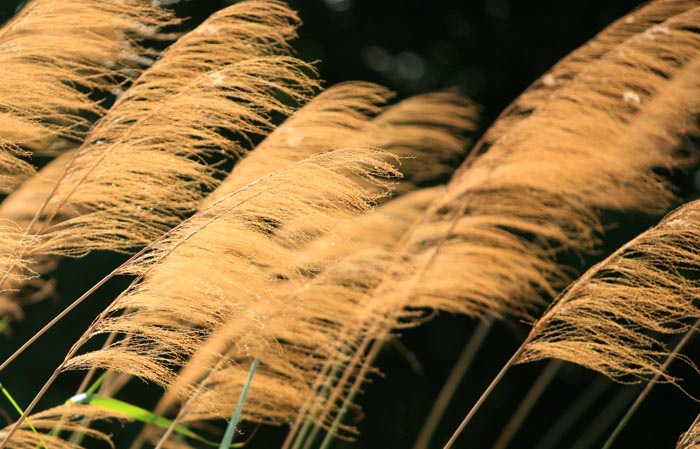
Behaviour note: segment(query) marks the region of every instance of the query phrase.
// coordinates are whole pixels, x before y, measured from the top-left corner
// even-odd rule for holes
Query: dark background
[[[451,1],[403,0],[302,0],[290,2],[304,20],[296,46],[300,58],[319,61],[318,68],[327,85],[354,79],[378,82],[396,91],[399,99],[415,94],[457,86],[483,106],[483,131],[501,110],[545,70],[618,17],[637,6],[640,1],[517,1],[499,0]],[[356,448],[410,448],[443,382],[476,323],[463,317],[440,316],[418,329],[404,331],[400,343],[420,361],[420,369],[412,365],[397,345],[388,345],[378,364],[384,376],[374,376],[360,400],[364,410],[350,418],[362,430]],[[0,376],[21,403],[26,404],[68,348],[96,314],[125,286],[128,280],[117,280],[101,291]],[[700,406],[671,386],[661,385],[630,424],[615,447],[672,447],[680,433],[688,427]],[[441,447],[485,386],[508,358],[528,329],[524,323],[503,323],[496,326],[444,418],[432,447]],[[13,326],[13,333],[1,342],[2,355],[10,352],[65,305],[122,260],[119,256],[99,254],[80,261],[64,261],[58,289],[62,299],[29,307],[26,321]],[[458,442],[457,447],[489,448],[544,363],[514,368]],[[564,367],[510,448],[533,448],[552,423],[596,376],[573,366]],[[588,446],[576,440],[584,430],[602,420],[602,436],[605,432],[607,407],[619,392],[636,388],[611,386],[596,405],[578,421],[573,432],[556,446],[582,449]],[[654,222],[655,217],[612,217],[606,252]],[[209,14],[231,2],[194,0],[176,6],[180,17],[192,17],[184,26],[190,29]],[[54,405],[66,399],[77,386],[78,376],[68,375],[44,402]],[[265,429],[257,434],[249,447],[278,447],[282,432]],[[136,382],[128,389],[126,398],[148,407],[150,390]],[[677,176],[684,198],[696,195],[692,174]],[[12,14],[17,1],[0,0],[0,22]]]

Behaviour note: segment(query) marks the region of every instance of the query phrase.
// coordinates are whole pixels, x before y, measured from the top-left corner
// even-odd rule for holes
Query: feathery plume
[[[0,295],[0,316],[14,318],[22,317],[21,307],[12,299],[14,293],[34,275],[30,267],[31,263],[24,258],[24,254],[37,243],[35,237],[23,235],[25,230],[10,220],[0,220],[0,267],[3,267],[0,275],[4,280]]]
[[[598,59],[590,60],[567,84],[543,99],[537,110],[491,142],[487,152],[463,165],[451,180],[444,195],[436,201],[406,243],[406,254],[415,254],[425,270],[410,302],[411,306],[432,308],[478,316],[483,313],[528,316],[536,309],[542,292],[552,295],[563,276],[551,257],[562,247],[584,252],[593,246],[601,229],[596,219],[598,209],[629,210],[657,213],[664,210],[673,198],[669,183],[654,172],[658,169],[683,167],[690,161],[682,147],[685,138],[698,134],[697,114],[700,110],[700,35],[691,27],[700,19],[700,8],[695,7],[628,37]],[[629,100],[628,92],[635,92],[640,101]]]
[[[44,228],[38,231],[44,237],[34,253],[78,256],[95,249],[126,250],[147,244],[180,221],[216,183],[215,170],[205,163],[206,158],[219,151],[233,157],[245,150],[243,145],[224,134],[230,132],[248,140],[269,130],[271,126],[269,115],[274,112],[289,113],[293,108],[274,96],[281,93],[298,101],[316,84],[307,74],[310,69],[305,63],[284,55],[289,51],[287,40],[294,37],[298,19],[286,6],[277,2],[248,1],[234,5],[215,14],[196,29],[181,38],[119,98],[109,112],[92,130],[63,175],[43,213],[47,218]],[[68,215],[68,219],[56,222],[60,214]]]
[[[34,175],[26,180],[0,204],[0,218],[12,221],[26,229],[35,217],[36,213],[42,209],[42,204],[51,194],[52,190],[63,174],[69,164],[76,155],[77,150],[73,149],[62,154],[51,161]],[[47,217],[44,215],[36,218],[39,223],[38,227],[42,227]],[[69,218],[68,216],[59,216],[58,220]],[[61,213],[68,213],[64,209]]]
[[[15,432],[6,447],[12,449],[58,449],[83,448],[74,442],[66,440],[52,433],[35,432],[40,430],[49,431],[59,429],[63,432],[79,432],[92,441],[98,440],[107,443],[110,447],[115,448],[109,436],[101,431],[84,426],[85,419],[93,420],[107,420],[112,419],[127,420],[126,416],[118,415],[110,411],[88,405],[77,405],[71,404],[58,406],[32,415],[24,422],[22,427]],[[4,439],[9,426],[0,431],[0,439]]]
[[[673,198],[669,183],[655,171],[683,167],[691,161],[682,147],[688,137],[698,135],[697,115],[700,110],[700,38],[695,25],[700,19],[700,8],[690,2],[660,23],[650,24],[616,43],[603,55],[593,55],[565,85],[540,99],[533,112],[495,135],[486,152],[470,158],[456,171],[445,190],[411,228],[394,253],[394,261],[371,296],[375,304],[383,303],[384,313],[369,315],[368,331],[337,382],[321,415],[329,415],[336,400],[357,391],[388,331],[415,318],[415,308],[466,314],[474,317],[512,315],[530,319],[543,304],[543,295],[554,296],[566,277],[553,257],[562,250],[586,251],[594,247],[597,233],[603,232],[598,220],[598,210],[659,212],[668,207]]]
[[[314,154],[352,146],[373,146],[362,131],[367,125],[370,118],[380,112],[382,106],[392,95],[390,91],[376,84],[360,82],[346,82],[331,87],[319,94],[292,115],[235,165],[233,170],[217,188],[203,200],[199,209],[203,209],[253,181]]]
[[[0,87],[0,191],[8,192],[33,171],[31,165],[21,158],[33,154],[53,154],[72,145],[68,141],[82,139],[90,124],[90,119],[103,114],[105,109],[90,98],[89,93],[116,89],[139,73],[142,68],[151,62],[150,52],[138,44],[145,39],[157,39],[165,37],[158,29],[174,22],[170,14],[164,10],[150,6],[145,0],[120,0],[109,2],[94,0],[32,0],[16,16],[0,28],[0,77],[3,81]]]
[[[67,166],[75,156],[75,149],[61,154],[24,182],[0,204],[0,219],[13,223],[20,227],[23,231],[17,231],[11,238],[21,241],[26,240],[21,251],[15,253],[15,259],[5,261],[0,265],[12,272],[13,279],[7,279],[1,283],[5,288],[0,294],[0,316],[20,320],[23,316],[21,306],[42,300],[55,294],[54,288],[55,284],[54,280],[40,277],[52,271],[56,265],[56,258],[35,253],[30,261],[26,256],[33,251],[39,242],[38,237],[27,237],[25,231],[30,225],[44,202],[50,195],[54,187],[61,177]],[[43,215],[36,218],[40,228],[47,217]],[[63,211],[57,220],[64,220],[68,218],[67,211]]]
[[[300,276],[277,283],[275,295],[292,303],[303,304],[309,320],[325,323],[330,338],[336,341],[337,351],[346,350],[362,331],[359,311],[372,306],[361,303],[368,292],[380,279],[386,264],[391,261],[391,250],[412,222],[443,189],[436,187],[416,191],[384,203],[373,211],[349,221],[338,223],[335,231],[314,239],[293,255],[292,261]],[[224,370],[213,373],[207,380],[207,387],[197,401],[190,401],[182,417],[184,421],[215,417],[225,418],[230,411],[245,378],[244,367],[232,367],[227,370],[243,373],[235,376]],[[205,377],[208,367],[213,366],[217,358],[226,348],[233,337],[229,327],[224,325],[209,337],[178,374],[173,388],[164,395],[156,409],[156,413],[162,414],[174,407],[178,399],[175,393]],[[280,384],[279,379],[271,378],[264,373],[256,373],[256,381],[268,385],[264,389],[272,395],[277,395],[276,404],[280,397],[291,398],[287,407],[287,417],[305,401],[309,400],[308,394],[280,395],[279,390],[291,389],[290,385]],[[308,371],[320,371],[329,358],[307,357],[296,360],[297,364],[306,363]],[[341,298],[329,309],[328,302],[333,298]],[[287,352],[285,343],[280,343],[283,351]],[[338,316],[343,316],[343,322],[338,322]]]
[[[681,435],[675,449],[696,449],[700,448],[700,422],[696,417],[696,419],[688,430],[688,431]]]
[[[396,186],[395,193],[400,194],[445,176],[465,150],[467,142],[464,134],[475,129],[477,109],[469,99],[451,92],[442,92],[419,95],[382,109],[391,94],[387,89],[371,83],[347,82],[331,87],[317,96],[288,119],[236,165],[231,173],[214,192],[204,199],[201,207],[205,207],[256,179],[313,154],[348,146],[371,146],[381,148],[400,157],[402,164],[402,182]]]
[[[365,130],[372,140],[371,144],[397,155],[401,160],[402,181],[396,188],[396,194],[402,194],[414,189],[445,182],[455,167],[463,158],[469,143],[464,134],[475,131],[478,114],[478,108],[471,100],[454,92],[432,92],[431,93],[414,96],[389,107],[372,121],[372,127]]]
[[[398,173],[383,160],[387,155],[374,150],[348,149],[316,155],[259,180],[193,216],[125,270],[143,278],[118,298],[91,327],[75,348],[96,335],[114,332],[127,336],[107,348],[70,358],[65,365],[66,369],[101,367],[142,377],[172,389],[176,367],[184,365],[209,337],[219,330],[226,336],[226,347],[214,356],[217,368],[207,382],[215,382],[219,373],[240,373],[253,358],[260,356],[260,364],[255,379],[265,385],[266,379],[276,379],[278,392],[287,389],[291,392],[270,402],[270,389],[251,388],[244,413],[246,419],[274,422],[291,419],[310,390],[310,383],[315,375],[308,360],[326,356],[337,347],[332,333],[326,331],[344,318],[333,297],[327,297],[325,304],[309,304],[278,296],[275,282],[290,282],[293,286],[302,274],[295,272],[293,264],[295,250],[310,236],[275,233],[287,221],[305,217],[325,234],[341,220],[369,210],[377,196],[363,189],[354,179],[369,180],[385,185],[379,178]],[[324,308],[332,322],[322,322],[310,308]],[[282,276],[276,280],[270,278],[268,267],[277,267]],[[187,398],[196,386],[186,386],[176,393]]]
[[[230,133],[248,141],[271,130],[270,114],[290,113],[294,107],[276,96],[281,94],[300,102],[317,84],[310,76],[314,69],[288,55],[290,49],[287,41],[295,36],[298,19],[288,7],[278,2],[247,1],[220,11],[170,47],[158,62],[148,69],[93,128],[81,147],[51,163],[36,177],[31,179],[0,208],[0,214],[32,228],[27,231],[40,236],[33,247],[26,247],[25,259],[34,261],[33,271],[25,275],[34,299],[51,292],[50,285],[37,279],[29,281],[35,274],[49,272],[56,255],[80,256],[95,249],[125,251],[145,245],[182,220],[217,183],[216,170],[207,164],[215,153],[222,152],[231,157],[243,152],[246,145],[231,139]],[[13,266],[10,271],[22,273],[21,266]],[[5,303],[18,298],[4,298]]]
[[[700,270],[700,201],[687,204],[672,212],[657,225],[626,244],[605,260],[593,267],[567,289],[535,324],[517,361],[523,363],[549,357],[570,361],[597,371],[616,380],[634,379],[648,379],[658,374],[667,381],[676,382],[663,369],[663,357],[669,352],[659,335],[687,332],[690,327],[688,320],[700,318],[700,309],[694,303],[700,294],[700,283],[687,276]]]
[[[336,231],[313,240],[297,253],[297,265],[299,270],[311,276],[326,275],[318,270],[316,264],[321,263],[326,264],[330,261],[334,262],[332,266],[334,270],[346,263],[347,259],[366,252],[384,253],[383,257],[390,258],[395,247],[413,223],[444,190],[444,186],[420,189],[386,202],[374,211],[349,222],[338,226]],[[355,272],[354,279],[348,279],[348,283],[369,284],[367,277],[354,270],[370,271],[373,264],[368,264],[366,268],[362,268],[360,263],[352,270],[346,268],[349,272]]]
[[[610,56],[610,52],[615,50],[629,39],[641,33],[654,34],[654,26],[668,19],[691,9],[695,6],[693,2],[686,0],[657,0],[645,4],[610,25],[592,39],[560,61],[539,78],[502,112],[496,121],[483,136],[476,148],[477,152],[488,147],[496,140],[541,108],[546,102],[548,98],[570,84],[590,64]]]

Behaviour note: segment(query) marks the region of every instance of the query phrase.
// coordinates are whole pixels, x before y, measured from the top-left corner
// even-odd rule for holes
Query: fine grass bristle
[[[152,62],[152,52],[139,44],[146,39],[162,39],[159,29],[175,22],[168,11],[152,6],[145,0],[118,0],[111,2],[95,0],[34,0],[27,3],[15,17],[0,28],[0,95],[3,105],[0,115],[0,191],[8,193],[33,171],[30,163],[22,158],[33,155],[52,155],[72,146],[83,138],[91,123],[90,117],[99,117],[106,112],[104,107],[90,97],[90,93],[103,93],[113,89],[119,89],[138,75],[143,68]]]
[[[340,221],[368,210],[377,195],[364,190],[353,179],[371,180],[386,185],[380,177],[397,174],[383,159],[387,154],[365,149],[348,149],[316,155],[261,179],[195,215],[123,270],[140,276],[143,280],[136,283],[107,309],[85,336],[83,341],[99,334],[116,332],[126,337],[108,348],[74,357],[66,363],[66,369],[101,367],[142,377],[170,388],[176,385],[173,363],[184,365],[209,336],[217,336],[221,345],[208,365],[211,369],[218,364],[222,366],[206,374],[204,395],[209,386],[220,382],[221,375],[231,376],[228,384],[240,390],[245,378],[232,376],[244,360],[263,350],[255,383],[279,386],[251,390],[244,415],[249,419],[273,422],[293,418],[315,373],[311,359],[336,350],[333,334],[334,323],[353,318],[336,309],[332,296],[321,304],[296,302],[279,294],[267,267],[279,267],[291,286],[302,274],[286,269],[299,245],[315,234],[283,233],[284,223],[303,217],[313,217],[314,229],[327,232]],[[209,396],[189,406],[188,414],[227,417],[231,412],[230,401],[239,395],[229,393]],[[200,388],[194,384],[178,387],[180,398],[186,398]],[[331,322],[317,321],[309,310],[324,308]],[[198,260],[199,275],[192,270],[192,260]],[[289,390],[283,395],[273,394],[279,388]],[[273,349],[282,346],[283,352]],[[186,282],[174,289],[180,281]]]
[[[700,9],[689,4],[672,10],[661,24],[649,22],[645,27],[612,44],[615,49],[589,59],[570,81],[550,95],[539,97],[537,111],[497,135],[485,151],[467,160],[454,175],[442,196],[438,197],[407,234],[393,254],[398,264],[389,267],[379,287],[371,295],[375,303],[380,301],[388,307],[372,330],[357,348],[376,354],[379,341],[403,319],[410,319],[401,313],[408,308],[424,308],[483,317],[484,313],[498,317],[510,314],[532,320],[545,299],[564,287],[567,277],[554,258],[562,251],[584,252],[594,248],[602,231],[598,216],[601,210],[658,212],[669,206],[673,198],[670,184],[658,175],[657,170],[686,167],[692,161],[682,147],[686,137],[698,135],[698,63],[700,38],[692,24],[697,22]],[[331,399],[337,398],[357,389],[370,364],[362,354],[352,357]]]
[[[35,274],[21,270],[23,265],[35,264],[35,272],[46,273],[53,256],[79,257],[95,250],[130,251],[144,246],[181,221],[217,183],[216,171],[206,160],[221,152],[231,158],[244,152],[248,141],[272,130],[271,114],[290,114],[295,107],[277,97],[281,94],[300,103],[317,85],[310,66],[288,55],[290,50],[287,40],[295,36],[298,19],[290,9],[278,2],[249,1],[220,11],[195,30],[182,37],[166,51],[154,65],[148,68],[91,130],[80,147],[54,161],[17,191],[0,210],[1,215],[28,227],[25,233],[38,236],[20,257],[25,260],[10,270],[26,277]],[[231,140],[229,133],[237,135],[242,140]]]
[[[594,370],[618,380],[647,380],[656,375],[668,382],[677,382],[663,369],[663,359],[670,351],[657,335],[682,333],[688,331],[692,322],[700,317],[700,309],[693,302],[700,294],[700,283],[692,278],[700,265],[700,229],[697,224],[700,213],[700,202],[693,202],[683,206],[670,214],[656,226],[632,240],[570,285],[565,292],[534,325],[516,362],[522,363],[549,357],[570,361]],[[689,358],[681,358],[694,367]]]
[[[25,314],[55,312],[56,303],[29,304],[52,295],[57,281],[68,292],[100,268],[106,251],[126,258],[0,362],[3,371],[75,309],[91,300],[92,319],[34,397],[0,387],[19,419],[0,431],[0,449],[121,447],[137,425],[141,429],[130,448],[244,447],[235,437],[256,428],[290,427],[281,449],[329,449],[339,438],[351,444],[366,427],[361,410],[365,382],[381,368],[395,377],[390,358],[400,355],[425,383],[415,389],[396,383],[406,410],[383,413],[382,432],[397,427],[403,448],[419,427],[405,426],[443,372],[436,363],[472,328],[473,335],[414,447],[428,448],[450,397],[470,397],[475,391],[457,389],[467,364],[478,399],[443,448],[449,449],[514,366],[551,359],[547,365],[518,366],[520,383],[537,379],[509,422],[507,406],[520,389],[501,390],[501,399],[469,445],[527,446],[541,429],[528,411],[547,406],[550,382],[563,418],[552,423],[549,408],[541,418],[554,430],[540,437],[544,446],[565,446],[576,438],[598,440],[635,391],[608,391],[597,381],[567,410],[563,392],[583,377],[601,374],[620,383],[648,383],[603,447],[608,449],[656,382],[665,383],[692,398],[696,394],[680,377],[700,374],[695,357],[681,352],[700,326],[700,200],[680,204],[675,175],[700,163],[700,3],[696,0],[652,0],[617,21],[544,73],[496,119],[472,147],[480,107],[454,89],[400,98],[383,86],[357,80],[324,88],[317,74],[328,68],[296,59],[292,43],[302,22],[296,12],[279,0],[238,0],[201,21],[174,18],[193,4],[169,8],[178,0],[30,0],[0,31],[0,210],[0,331]],[[394,83],[411,64],[421,76],[396,88],[401,93],[439,81],[429,63],[451,64],[450,47],[439,39],[420,52],[386,50],[358,39],[353,45],[366,50],[367,66]],[[666,218],[607,255],[607,229],[655,213]],[[331,21],[354,18],[359,6],[326,3]],[[678,449],[700,448],[697,421],[678,442]],[[417,340],[429,344],[428,363],[419,368],[410,346]],[[87,371],[77,391],[59,392],[57,379],[73,382],[75,371]],[[441,314],[460,315],[438,323],[428,336],[412,329]],[[129,278],[117,294],[99,290],[119,276]],[[518,347],[498,370],[492,364],[503,348]],[[43,338],[37,351],[54,355],[54,343]],[[376,363],[389,342],[395,343],[385,365]],[[385,52],[392,69],[373,64]],[[482,391],[481,374],[496,376]],[[482,321],[464,331],[464,319]],[[405,348],[396,339],[410,332]],[[33,381],[33,371],[18,383]]]

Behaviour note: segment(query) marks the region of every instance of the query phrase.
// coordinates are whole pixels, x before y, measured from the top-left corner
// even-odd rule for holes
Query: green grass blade
[[[0,383],[0,390],[13,407],[21,416],[24,412],[15,400],[9,391]],[[41,435],[33,425],[29,419],[26,419],[26,422],[34,434]],[[44,449],[48,449],[47,445],[43,439],[39,435],[39,439]]]
[[[6,317],[5,317],[1,319],[0,320],[0,333],[4,332],[7,327],[8,327],[10,323],[10,319]]]
[[[247,380],[241,392],[237,406],[227,427],[226,431],[219,447],[219,449],[225,449],[231,446],[237,425],[240,418],[245,400],[254,375],[259,363],[259,355],[253,362],[250,369]]]
[[[82,393],[70,398],[66,403],[87,404],[114,412],[131,418],[137,421],[157,426],[166,429],[172,425],[172,420],[155,414],[150,411],[123,401],[109,397],[94,394]],[[210,441],[189,429],[184,425],[175,425],[173,429],[178,434],[196,440],[213,447],[220,446],[217,442]],[[241,443],[229,446],[230,448],[242,447]]]
[[[85,391],[85,393],[91,395],[95,393],[101,386],[103,384],[107,377],[111,372],[108,370],[102,373]]]

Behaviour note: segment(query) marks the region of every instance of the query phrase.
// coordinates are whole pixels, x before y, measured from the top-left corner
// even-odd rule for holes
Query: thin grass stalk
[[[102,373],[90,386],[85,385],[89,382],[88,376],[86,376],[74,396],[84,393],[89,395],[94,394],[97,390],[100,394],[104,394],[107,379],[112,373],[108,370]],[[83,431],[74,431],[69,442],[75,446],[80,446],[85,435]],[[84,417],[80,424],[80,428],[88,428],[90,423],[92,422],[90,418]]]
[[[56,324],[82,303],[86,299],[110,280],[114,277],[119,274],[121,267],[118,267],[104,277],[63,310],[26,341],[11,355],[0,364],[0,371],[4,370],[11,363],[29,347],[33,344]],[[129,260],[133,260],[145,252],[145,248],[130,258]]]
[[[531,387],[506,425],[500,433],[498,438],[491,449],[506,449],[525,421],[525,420],[544,392],[550,384],[563,364],[561,360],[550,360],[547,364]]]
[[[322,428],[319,422],[314,423],[313,421],[307,420],[296,438],[296,440],[292,449],[298,449],[304,443],[303,449],[311,449],[319,434]],[[339,373],[342,366],[342,364],[339,360],[332,366],[332,370],[330,374],[327,378],[328,382],[324,383],[321,392],[322,397],[326,397],[331,390],[329,382],[333,381]],[[347,397],[338,413],[343,415],[347,412]],[[329,434],[337,430],[338,426],[334,421],[335,428],[327,430]],[[311,431],[310,435],[306,436],[308,433],[310,429]]]
[[[690,438],[692,433],[691,431],[699,422],[700,424],[700,414],[698,414],[694,420],[688,428],[689,430],[683,434],[682,435],[676,447],[681,448],[685,446],[688,442],[688,438]]]
[[[85,377],[74,396],[78,395],[84,392],[89,395],[103,389],[105,380],[109,376],[110,372],[105,370],[91,385],[88,385],[89,381],[88,376]],[[75,430],[68,441],[75,446],[80,446],[81,443],[84,437],[84,432]],[[80,428],[87,428],[91,421],[89,417],[84,417],[80,424]]]
[[[172,434],[177,426],[180,420],[184,415],[187,411],[190,405],[191,401],[189,401],[183,405],[178,412],[178,413],[173,419],[170,425],[163,434],[158,441],[154,448],[154,449],[158,449],[162,447],[167,440]],[[144,434],[144,430],[148,426],[144,426],[142,430],[136,437],[132,443],[129,449],[137,449],[141,448],[146,441],[146,437]],[[184,435],[179,435],[182,436],[184,439]]]
[[[596,416],[590,423],[571,447],[571,449],[588,449],[599,440],[604,431],[610,427],[612,421],[621,414],[625,407],[631,402],[633,397],[638,394],[637,389],[629,387],[624,387]]]
[[[332,424],[319,448],[320,449],[328,449],[348,409],[359,389],[359,382],[361,382],[370,366],[370,363],[364,362],[362,367],[356,378],[356,382],[354,382]],[[367,356],[366,360],[375,360],[381,350],[384,341],[379,340],[375,340]]]
[[[534,445],[534,449],[551,449],[557,447],[561,440],[569,431],[581,417],[609,387],[611,383],[607,378],[600,376],[595,379],[578,397],[564,413],[560,414],[560,416],[540,440]]]
[[[178,228],[173,228],[158,239],[135,254],[92,287],[67,307],[24,344],[0,365],[0,372],[28,347],[60,320],[113,277],[120,273],[123,268],[151,249],[152,246],[169,237]],[[62,371],[67,363],[87,340],[90,331],[105,314],[106,309],[67,353],[63,361],[50,376],[19,418],[9,430],[0,445],[0,449],[5,448],[14,434],[44,395]],[[220,216],[229,212],[239,204],[234,204],[202,225],[202,229],[210,224]],[[228,199],[231,194],[214,203],[209,207],[213,207]],[[192,233],[173,247],[176,248],[192,237]],[[150,271],[146,269],[137,279],[142,278]],[[256,184],[266,178],[262,178],[249,184],[249,186]],[[185,219],[182,224],[187,223],[191,219]]]
[[[518,358],[524,350],[527,339],[511,357],[502,368],[477,401],[462,421],[456,430],[444,446],[443,449],[448,449],[452,447],[463,430],[473,417],[507,372],[512,366],[514,366]]]
[[[228,449],[232,442],[240,418],[247,394],[251,384],[261,356],[257,356],[252,363],[245,385],[242,389],[238,403],[230,421],[227,427],[219,449]]]
[[[292,449],[299,449],[309,431],[314,424],[313,420],[309,419],[307,415],[309,409],[314,401],[314,398],[310,398],[304,408],[299,412],[295,421],[281,449],[289,449],[289,446],[293,444]],[[330,391],[329,382],[332,382],[337,376],[342,366],[340,361],[336,359],[336,363],[330,363],[326,364],[317,377],[313,387],[313,391],[320,390],[320,397],[326,397]],[[349,351],[343,349],[341,352],[343,356],[347,356]],[[313,441],[315,437],[311,437],[309,441]]]
[[[317,421],[311,434],[307,439],[304,449],[309,449],[320,430],[321,425],[331,413],[333,405],[338,399],[343,387],[351,380],[352,375],[352,371],[363,359],[363,355],[373,341],[366,337],[355,351],[350,361],[345,368],[343,374],[338,381],[332,391],[331,394],[326,402],[326,406],[322,409],[320,415],[316,417]],[[337,418],[333,420],[331,427],[338,428],[340,422]]]
[[[154,449],[162,447],[162,446],[172,434],[178,424],[184,415],[188,410],[192,399],[190,399],[180,408],[177,414],[173,419],[170,425],[159,439]],[[129,449],[140,449],[146,441],[147,437],[145,431],[149,425],[145,425],[132,442]],[[221,360],[217,364],[217,368],[220,364]],[[109,335],[116,335],[114,332]],[[155,413],[159,412],[156,408]]]
[[[5,448],[14,434],[19,428],[36,406],[39,401],[61,372],[62,365],[58,367],[44,384],[41,389],[25,409],[18,420],[13,425],[7,433],[2,442],[0,442],[0,449]]]
[[[96,368],[91,368],[86,374],[80,384],[75,394],[79,394],[94,387],[96,384],[98,388],[104,387],[104,383],[105,377],[109,375],[109,370],[105,371],[95,382],[89,389],[88,386],[95,374],[99,370]],[[116,340],[117,334],[112,332],[105,341],[102,346],[104,348],[108,346]]]
[[[22,409],[16,401],[10,392],[3,386],[5,385],[0,384],[0,391],[5,397],[12,406],[17,413],[22,414],[24,413]],[[48,447],[44,440],[41,437],[38,431],[29,419],[26,420],[32,432],[38,436],[41,443],[44,449],[48,449]]]
[[[324,422],[330,412],[329,408],[334,401],[338,400],[337,394],[340,390],[337,386],[346,384],[350,379],[350,372],[346,367],[341,377],[338,381],[332,392],[330,397],[326,401],[327,406],[320,418],[317,417],[311,434],[307,437],[304,435],[297,435],[293,449],[299,448],[306,437],[303,449],[310,449],[321,430],[321,423]],[[351,401],[354,396],[354,392],[350,391],[343,402],[340,410],[331,424],[327,435],[331,435],[338,429]],[[367,349],[367,345],[372,341],[365,339],[360,347],[355,350],[353,354],[353,361],[357,361],[361,360],[361,356]],[[333,367],[335,375],[342,366],[339,360]],[[378,352],[377,345],[374,345],[369,353]],[[324,376],[319,376],[316,380],[322,380]],[[329,438],[326,435],[324,442]]]
[[[661,374],[657,374],[649,381],[637,397],[626,413],[617,425],[602,447],[602,449],[610,449],[619,435],[624,429],[653,388],[661,378]],[[664,372],[669,367],[691,338],[700,327],[700,320],[699,318],[677,344],[667,358],[663,365]]]
[[[97,368],[91,368],[84,377],[75,394],[80,394],[85,391],[88,392],[92,389],[100,388],[101,393],[104,389],[105,385],[104,381],[110,374],[109,370],[105,371],[88,389],[88,384],[90,383],[92,378],[98,370]],[[117,339],[117,333],[110,333],[101,348],[105,348],[112,344]],[[75,433],[71,438],[70,442],[75,445],[79,445],[82,438],[83,433]],[[85,418],[80,424],[84,427],[88,427],[89,423],[89,418]]]
[[[354,383],[357,390],[369,367],[374,361],[370,354],[378,355],[379,350],[372,351],[367,356],[363,357],[374,339],[383,340],[386,335],[390,333],[394,325],[393,321],[385,323],[376,323],[371,326],[362,339],[351,359],[347,364],[343,373],[320,415],[319,422],[323,422],[331,413],[331,409],[345,385],[350,381],[352,374],[358,365],[362,365]],[[443,235],[438,243],[433,249],[432,253],[418,271],[422,273],[434,261],[441,243],[448,238],[453,228],[457,225],[458,217],[462,215],[466,208],[466,201],[459,205],[459,210],[450,224],[450,229]],[[421,225],[425,215],[412,223],[396,247],[403,248],[405,243],[409,241],[412,231]],[[387,317],[395,317],[402,306],[397,304],[387,311]],[[381,281],[373,291],[377,292],[382,285],[388,280],[388,273],[384,273]],[[416,283],[420,280],[417,275],[412,283]]]
[[[224,436],[219,446],[219,449],[227,449],[233,446],[232,442],[242,411],[249,388],[261,357],[257,356],[252,362],[246,382],[241,392],[237,405],[229,422]],[[172,434],[177,426],[179,421],[188,409],[194,397],[182,406],[177,415],[155,445],[154,449],[161,449],[165,443]],[[131,449],[140,448],[145,440],[141,432],[132,444]]]
[[[493,319],[487,318],[480,321],[477,327],[463,349],[446,380],[420,432],[414,445],[413,449],[427,449],[434,434],[444,414],[461,382],[472,363],[474,358],[482,346],[493,324]]]

